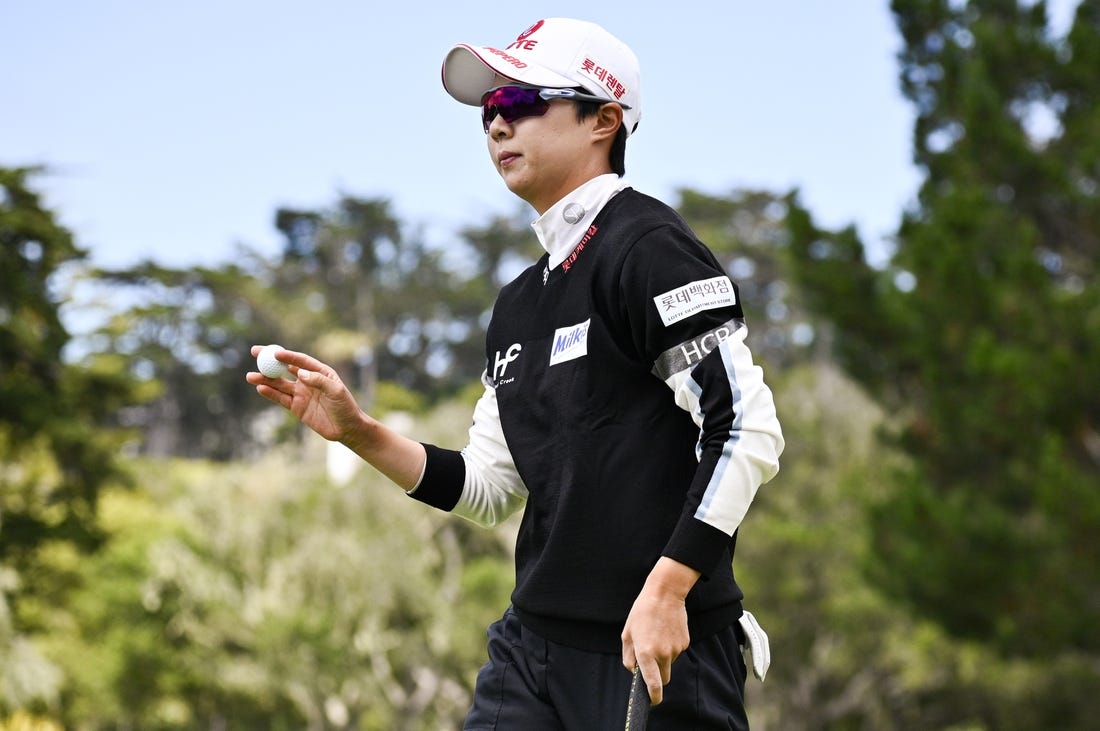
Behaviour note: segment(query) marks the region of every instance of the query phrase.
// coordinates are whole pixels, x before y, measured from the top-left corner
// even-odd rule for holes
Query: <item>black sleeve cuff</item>
[[[418,486],[408,493],[410,497],[444,511],[452,511],[462,494],[465,478],[465,463],[460,451],[444,449],[423,442],[427,457],[424,473]]]
[[[708,579],[718,566],[731,542],[731,537],[722,531],[694,518],[689,518],[682,521],[664,549],[663,555],[700,572],[702,581]]]

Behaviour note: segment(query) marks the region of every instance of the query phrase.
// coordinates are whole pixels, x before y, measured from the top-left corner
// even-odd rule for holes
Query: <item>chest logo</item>
[[[502,355],[501,351],[496,351],[493,368],[493,382],[498,385],[501,383],[507,368],[510,363],[517,359],[522,348],[521,343],[513,343]]]
[[[555,331],[549,361],[549,366],[553,366],[567,361],[586,356],[588,335],[591,319],[591,318],[581,323],[560,328]]]

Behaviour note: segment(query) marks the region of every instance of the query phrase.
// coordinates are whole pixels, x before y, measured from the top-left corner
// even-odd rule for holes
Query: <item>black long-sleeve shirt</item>
[[[597,651],[618,652],[624,621],[650,570],[663,554],[704,574],[686,601],[692,637],[704,636],[734,622],[740,616],[742,595],[731,569],[737,529],[759,485],[775,475],[783,442],[770,392],[745,343],[746,330],[738,292],[713,255],[669,206],[631,189],[607,191],[612,181],[597,179],[574,193],[580,198],[613,194],[576,235],[574,248],[552,263],[549,254],[501,290],[487,334],[486,392],[476,410],[470,445],[460,453],[429,446],[425,474],[413,497],[489,525],[526,502],[516,546],[516,586],[512,599],[521,621],[550,640]],[[570,196],[546,214],[562,211]]]

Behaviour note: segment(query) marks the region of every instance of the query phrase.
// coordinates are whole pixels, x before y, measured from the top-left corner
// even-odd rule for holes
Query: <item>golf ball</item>
[[[289,380],[296,380],[290,372],[286,364],[279,361],[275,358],[275,353],[283,349],[280,345],[274,344],[270,344],[261,349],[257,356],[257,365],[260,372],[264,375],[270,378],[285,378]]]

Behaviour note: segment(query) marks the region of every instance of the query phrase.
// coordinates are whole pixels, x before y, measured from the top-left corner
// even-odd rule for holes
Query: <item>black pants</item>
[[[598,731],[624,728],[631,674],[623,667],[620,655],[588,652],[549,642],[522,626],[511,609],[488,629],[489,662],[478,673],[473,704],[463,729],[468,731]],[[692,641],[690,647],[672,664],[670,684],[664,688],[664,702],[651,710],[648,731],[690,731],[712,729],[749,731],[743,702],[746,671],[736,628],[731,626],[716,635]]]

